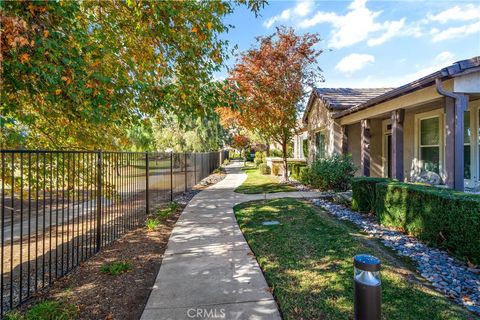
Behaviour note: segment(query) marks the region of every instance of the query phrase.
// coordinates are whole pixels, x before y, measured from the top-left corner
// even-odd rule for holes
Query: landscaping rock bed
[[[202,180],[192,189],[186,192],[182,192],[182,193],[175,196],[173,200],[182,206],[186,206],[191,199],[198,193],[209,186],[210,186],[219,182],[224,179],[226,175],[222,173],[220,174],[215,173],[208,176]]]
[[[436,290],[451,298],[456,302],[476,314],[480,315],[480,270],[466,266],[443,251],[431,248],[414,238],[397,231],[386,228],[381,226],[371,217],[357,213],[341,205],[333,203],[324,199],[312,199],[313,204],[323,208],[338,219],[351,221],[372,237],[379,238],[384,245],[393,249],[400,255],[408,257],[417,263],[417,270],[423,278],[429,281]],[[328,193],[325,198],[332,198]]]

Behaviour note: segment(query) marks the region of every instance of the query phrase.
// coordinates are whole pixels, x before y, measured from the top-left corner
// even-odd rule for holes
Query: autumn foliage
[[[312,34],[296,35],[293,29],[282,28],[277,29],[276,33],[267,37],[261,37],[257,39],[257,46],[244,53],[230,74],[229,82],[239,95],[238,109],[233,110],[219,110],[220,114],[226,123],[234,123],[231,119],[235,119],[236,123],[247,130],[256,132],[272,141],[279,143],[282,147],[285,171],[284,179],[287,179],[287,145],[295,133],[298,115],[301,108],[300,104],[305,96],[307,88],[311,87],[320,76],[320,70],[316,65],[316,60],[322,51],[315,48],[320,39],[318,35]]]

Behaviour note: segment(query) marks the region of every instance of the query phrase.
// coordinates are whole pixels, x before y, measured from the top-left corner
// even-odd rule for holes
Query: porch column
[[[341,126],[341,130],[342,148],[342,154],[348,154],[348,139],[347,130],[347,126],[343,125],[345,126]]]
[[[360,121],[361,125],[361,172],[363,176],[370,176],[370,140],[371,136],[370,131],[370,122],[368,119],[364,119]]]
[[[468,95],[462,94],[455,94],[456,98],[446,97],[445,100],[446,126],[445,153],[446,184],[450,187],[458,191],[464,191],[464,113],[468,108]]]
[[[404,109],[400,109],[392,111],[391,117],[392,127],[392,177],[400,181],[404,181],[404,175],[403,152],[404,147],[403,144],[403,131],[404,113]]]

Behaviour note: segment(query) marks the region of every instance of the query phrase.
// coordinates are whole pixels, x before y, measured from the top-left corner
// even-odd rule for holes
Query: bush
[[[283,157],[283,152],[281,150],[277,149],[271,149],[269,152],[270,157]]]
[[[352,209],[361,212],[368,212],[366,213],[374,212],[375,204],[375,193],[376,195],[375,187],[378,183],[382,183],[391,181],[390,179],[386,178],[360,177],[353,178],[351,183],[352,191]]]
[[[278,176],[280,173],[280,167],[284,165],[281,165],[277,163],[278,164],[272,164],[272,174],[276,176]]]
[[[258,168],[261,174],[266,175],[270,174],[271,173],[271,169],[270,168],[266,163],[263,163],[259,165]]]
[[[258,166],[262,163],[265,163],[266,161],[266,153],[264,152],[257,151],[255,154],[255,156],[254,161],[256,166]]]
[[[117,261],[109,264],[105,264],[100,267],[100,271],[107,274],[111,275],[116,276],[133,269],[133,267],[130,263],[121,261]]]
[[[401,228],[407,233],[415,236],[428,243],[450,251],[460,258],[476,263],[480,263],[480,196],[467,194],[447,189],[396,182],[382,183],[376,185],[376,200],[375,211],[379,222],[384,225]]]
[[[351,180],[353,177],[356,170],[350,155],[339,155],[335,154],[331,157],[318,160],[312,164],[308,171],[308,184],[315,188],[325,191],[345,191],[349,189]]]
[[[229,159],[225,159],[223,162],[223,166],[224,164],[225,166],[230,164],[230,160]]]
[[[297,180],[301,179],[300,178],[300,169],[307,166],[306,163],[300,162],[293,162],[288,164],[290,172],[291,177],[292,177]]]
[[[310,174],[309,167],[301,167],[299,173],[299,180],[302,184],[306,185],[310,185]]]

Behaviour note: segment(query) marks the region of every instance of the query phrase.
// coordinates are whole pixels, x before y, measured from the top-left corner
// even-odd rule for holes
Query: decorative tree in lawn
[[[232,145],[234,148],[240,150],[241,153],[244,159],[244,164],[246,163],[247,157],[247,153],[249,150],[251,145],[251,141],[250,140],[247,136],[243,135],[235,135],[233,138]]]
[[[301,109],[300,105],[306,95],[305,88],[311,87],[320,76],[321,71],[316,65],[317,57],[323,52],[314,47],[320,40],[318,34],[310,34],[298,35],[291,29],[281,27],[271,36],[257,38],[257,46],[244,53],[232,71],[229,79],[233,88],[237,91],[239,98],[237,102],[239,108],[235,110],[238,124],[248,130],[257,132],[262,136],[279,143],[282,147],[284,174],[284,179],[288,180],[287,146],[296,131],[298,113]]]

